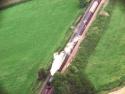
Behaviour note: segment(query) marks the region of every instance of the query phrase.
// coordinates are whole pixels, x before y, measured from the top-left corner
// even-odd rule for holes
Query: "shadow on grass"
[[[125,0],[117,0],[117,3],[119,3],[119,6],[123,6],[121,8],[121,11],[125,12]]]
[[[3,86],[4,85],[0,83],[0,94],[9,94],[7,91]]]

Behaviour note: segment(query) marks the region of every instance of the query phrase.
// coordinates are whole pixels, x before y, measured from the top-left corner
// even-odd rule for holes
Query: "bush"
[[[38,73],[38,80],[42,80],[46,79],[48,73],[49,72],[45,71],[45,69],[40,69]]]
[[[80,8],[84,8],[91,0],[79,0],[80,6]]]

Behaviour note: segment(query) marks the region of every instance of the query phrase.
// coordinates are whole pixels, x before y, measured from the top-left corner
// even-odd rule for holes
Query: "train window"
[[[98,5],[98,3],[99,2],[95,1],[92,6],[90,10],[92,13],[93,13]]]

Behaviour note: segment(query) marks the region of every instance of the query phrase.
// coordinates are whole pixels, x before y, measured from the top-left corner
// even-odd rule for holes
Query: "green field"
[[[76,0],[32,0],[32,1],[21,4],[8,8],[4,10],[0,11],[0,94],[31,94],[33,83],[36,81],[39,68],[47,67],[47,66],[51,64],[49,62],[52,57],[53,53],[62,43],[64,39],[70,26],[73,22],[79,12],[78,3]]]
[[[112,12],[110,16],[112,18],[108,21],[107,22],[108,26],[103,31],[104,33],[101,39],[97,45],[93,54],[89,57],[87,67],[86,65],[85,71],[86,75],[91,82],[94,86],[96,90],[101,90],[108,89],[119,86],[120,85],[125,81],[125,23],[125,8],[123,4],[125,3],[123,0],[113,0],[113,2],[111,4],[114,6],[111,8]]]

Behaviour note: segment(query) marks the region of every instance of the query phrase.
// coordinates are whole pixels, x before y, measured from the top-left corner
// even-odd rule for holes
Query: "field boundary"
[[[1,0],[0,3],[0,10],[10,7],[14,5],[19,4],[30,1],[32,0]]]

